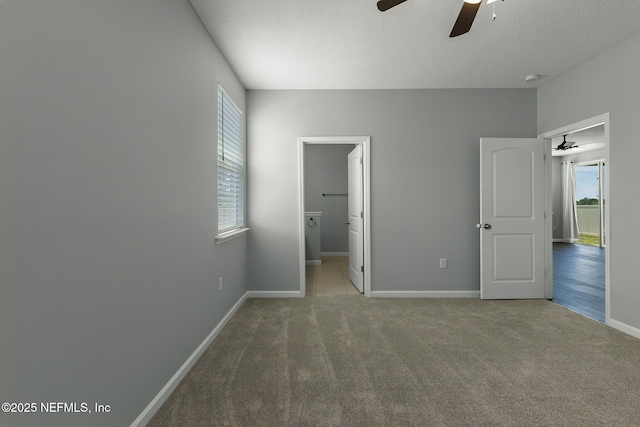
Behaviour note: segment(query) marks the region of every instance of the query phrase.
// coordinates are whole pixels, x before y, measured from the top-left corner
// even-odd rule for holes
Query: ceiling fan
[[[558,145],[554,150],[560,150],[562,151],[567,150],[572,148],[576,148],[578,147],[577,142],[571,141],[566,141],[566,136],[568,135],[563,135],[563,142]]]
[[[478,10],[483,0],[464,0],[462,8],[451,32],[449,37],[456,37],[466,33],[470,30]],[[378,9],[383,12],[406,1],[407,0],[378,0],[377,5]],[[495,2],[498,0],[487,0],[487,5]]]

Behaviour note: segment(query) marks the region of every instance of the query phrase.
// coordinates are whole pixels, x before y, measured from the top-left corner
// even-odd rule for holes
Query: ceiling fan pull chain
[[[495,7],[497,0],[488,0],[487,3],[487,4],[491,4],[492,6],[493,11],[492,16],[492,21],[495,21],[497,16],[495,12]],[[505,1],[503,0],[502,0],[503,2]]]

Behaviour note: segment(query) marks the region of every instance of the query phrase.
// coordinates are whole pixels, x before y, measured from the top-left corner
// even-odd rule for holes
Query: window
[[[220,85],[218,95],[218,237],[223,238],[235,232],[245,231],[244,222],[244,135],[243,113]]]

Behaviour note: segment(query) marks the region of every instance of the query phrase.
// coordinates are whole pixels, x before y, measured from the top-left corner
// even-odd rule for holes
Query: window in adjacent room
[[[217,239],[223,240],[246,231],[244,220],[244,190],[245,186],[244,171],[244,128],[243,113],[237,105],[219,84],[218,95],[218,234]]]

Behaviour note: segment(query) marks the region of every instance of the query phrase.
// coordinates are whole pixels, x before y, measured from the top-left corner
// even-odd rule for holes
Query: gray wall
[[[216,149],[217,85],[219,80],[242,107],[246,93],[186,0],[60,0],[54,1],[10,0],[0,2],[0,292],[0,397],[2,402],[98,402],[112,406],[109,414],[0,415],[0,426],[125,426],[132,422],[246,290],[246,237],[216,246]],[[220,293],[217,286],[219,276],[224,276],[226,288]]]
[[[249,285],[252,290],[297,291],[299,286],[298,225],[298,155],[297,138],[301,136],[371,135],[371,163],[372,291],[391,290],[479,290],[479,237],[476,227],[479,213],[479,137],[534,137],[536,133],[536,91],[532,89],[474,90],[456,90],[307,91],[248,91],[248,127],[250,224],[249,248],[251,268]],[[448,269],[439,269],[439,258],[449,258]]]
[[[604,148],[596,150],[571,155],[552,157],[552,202],[553,222],[554,228],[552,236],[553,239],[562,239],[564,226],[563,221],[563,210],[562,195],[563,191],[562,184],[562,163],[569,161],[576,163],[604,159],[605,153]]]
[[[640,215],[640,199],[631,195],[640,179],[636,161],[640,156],[640,97],[640,80],[638,76],[640,52],[640,33],[578,67],[544,85],[538,89],[538,132],[543,133],[608,112],[611,119],[609,156],[607,169],[610,188],[608,202],[611,224],[607,242],[610,253],[611,315],[613,319],[635,328],[640,328],[640,292],[637,263],[640,258],[640,248],[634,234],[627,231],[635,229]]]
[[[344,196],[329,196],[323,197],[322,193],[348,193],[348,163],[347,156],[353,149],[354,145],[306,145],[304,154],[305,164],[305,211],[322,212],[321,237],[321,252],[348,252],[348,230],[345,222],[348,218],[348,198]]]

